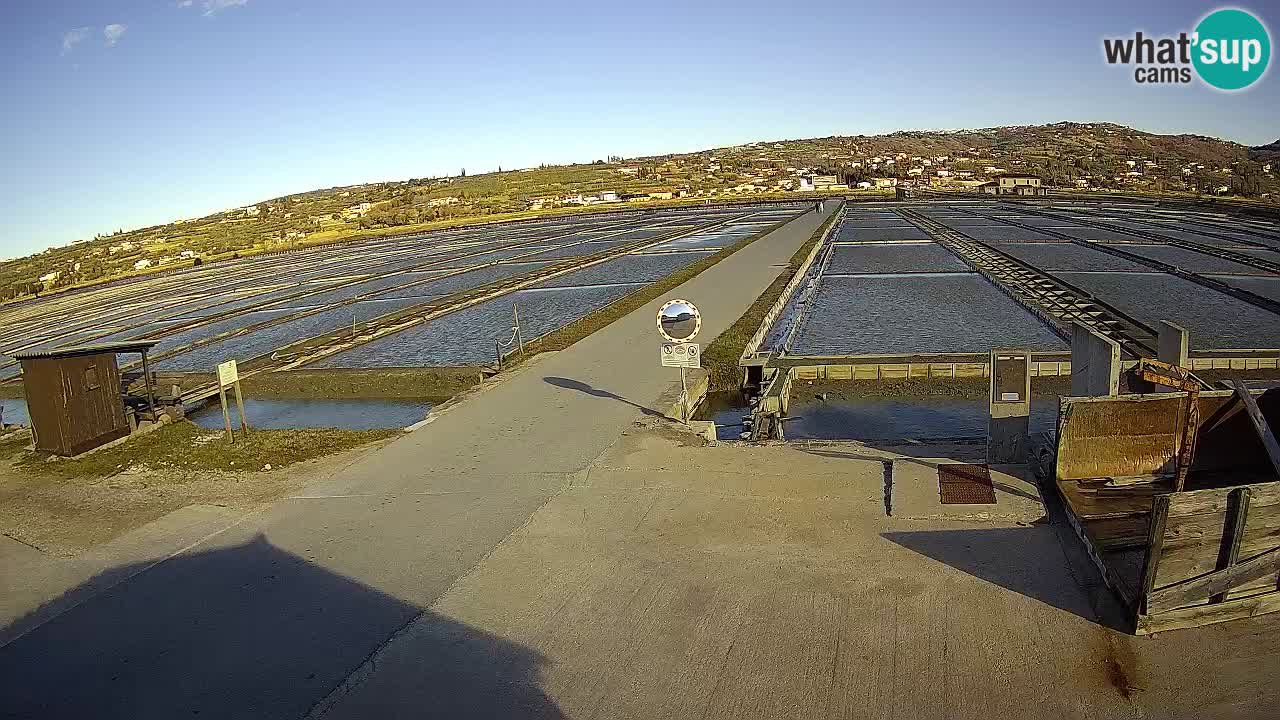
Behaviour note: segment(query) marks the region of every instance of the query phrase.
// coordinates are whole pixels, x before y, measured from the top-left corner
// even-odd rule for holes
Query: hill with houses
[[[902,185],[964,191],[1005,173],[1029,173],[1041,176],[1048,185],[1065,188],[1225,195],[1274,202],[1280,195],[1280,142],[1255,148],[1206,136],[1154,134],[1115,124],[1062,122],[1048,125],[1008,126],[972,130],[912,130],[891,133],[758,142],[697,152],[632,158],[612,157],[587,163],[508,170],[337,187],[280,197],[202,217],[131,230],[119,230],[0,264],[0,299],[12,299],[106,279],[330,241],[392,233],[413,232],[480,221],[510,219],[632,203],[642,206],[694,201],[786,197],[812,192],[871,194]]]

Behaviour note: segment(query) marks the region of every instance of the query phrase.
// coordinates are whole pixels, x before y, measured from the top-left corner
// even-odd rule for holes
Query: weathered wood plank
[[[1225,513],[1229,506],[1228,497],[1233,487],[1186,491],[1172,496],[1170,508],[1170,518],[1177,518],[1200,515]],[[1280,505],[1280,482],[1265,482],[1234,486],[1251,488],[1251,509],[1255,510],[1261,507]]]
[[[1224,540],[1221,547],[1218,565],[1219,570],[1227,569],[1235,565],[1239,558],[1241,543],[1248,515],[1251,492],[1249,488],[1237,488],[1230,493],[1231,506],[1227,513],[1226,518],[1227,527],[1224,533]],[[1210,603],[1218,603],[1227,599],[1225,591],[1210,596]]]
[[[1172,610],[1153,615],[1145,614],[1139,616],[1136,629],[1137,634],[1142,635],[1170,630],[1194,627],[1215,623],[1247,618],[1280,611],[1280,592],[1272,592],[1249,597],[1229,600],[1223,603],[1202,605]]]
[[[1147,612],[1153,614],[1191,605],[1215,595],[1222,594],[1237,586],[1265,577],[1280,570],[1280,548],[1275,548],[1257,556],[1250,558],[1231,567],[1194,578],[1153,591],[1147,598]]]
[[[1154,498],[1152,514],[1149,528],[1147,549],[1138,600],[1141,607],[1145,610],[1151,593],[1155,586],[1156,577],[1161,559],[1166,525],[1169,511],[1170,495],[1162,495]]]
[[[1276,439],[1254,398],[1240,377],[1236,376],[1230,380],[1237,395],[1243,404],[1246,412],[1252,423],[1257,434],[1278,477],[1280,477],[1280,443]]]
[[[1228,542],[1227,509],[1218,513],[1176,518],[1171,514],[1167,521],[1159,575],[1155,587],[1164,587],[1211,572],[1219,568],[1222,547]],[[1239,543],[1239,557],[1251,557],[1280,546],[1280,506],[1259,506],[1252,501]]]

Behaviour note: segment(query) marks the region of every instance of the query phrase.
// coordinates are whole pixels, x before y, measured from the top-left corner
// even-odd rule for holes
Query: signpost
[[[682,421],[687,422],[688,397],[685,373],[686,368],[700,369],[700,346],[690,341],[699,333],[701,326],[701,318],[699,309],[689,301],[681,299],[674,299],[665,303],[657,313],[657,327],[660,335],[668,341],[661,346],[660,359],[662,366],[680,368],[681,392],[680,400]]]
[[[219,387],[219,394],[226,435],[229,442],[234,443],[234,437],[228,405],[226,391],[228,387],[234,388],[236,404],[239,414],[242,439],[247,439],[249,427],[246,418],[241,389],[239,381],[237,364],[235,360],[231,360],[218,364],[217,372]]]

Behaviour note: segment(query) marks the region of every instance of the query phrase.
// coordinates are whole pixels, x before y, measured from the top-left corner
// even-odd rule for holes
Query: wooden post
[[[524,353],[524,347],[518,311],[518,305],[513,302],[513,313],[515,333],[521,355],[522,357]]]
[[[236,403],[240,418],[240,426],[243,439],[247,439],[249,428],[246,417],[241,388],[238,378],[234,384]]]
[[[228,406],[226,392],[226,388],[219,382],[219,396],[224,422],[225,431],[228,442],[234,444],[234,438]]]
[[[1239,558],[1240,546],[1246,523],[1251,499],[1251,488],[1245,487],[1232,490],[1228,495],[1228,505],[1225,522],[1224,532],[1217,565],[1217,570],[1227,569],[1235,565]],[[1210,595],[1209,602],[1213,604],[1225,601],[1227,592]]]
[[[1242,379],[1237,376],[1230,379],[1236,394],[1241,400],[1258,436],[1261,441],[1271,463],[1277,474],[1280,475],[1280,445],[1277,441],[1253,397],[1249,392]]]
[[[143,349],[141,353],[142,358],[144,377],[144,381],[146,389],[149,409],[151,414],[151,419],[153,423],[158,421],[155,409],[154,394],[152,384],[147,351]]]
[[[1136,603],[1144,613],[1147,609],[1147,600],[1153,590],[1159,562],[1163,547],[1163,542],[1169,509],[1170,495],[1157,495],[1154,499],[1149,528],[1141,586]]]

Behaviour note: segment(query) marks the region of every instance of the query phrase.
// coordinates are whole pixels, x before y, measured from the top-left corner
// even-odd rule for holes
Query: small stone
[[[263,468],[264,471],[269,471],[273,468],[271,464],[265,464]]]

